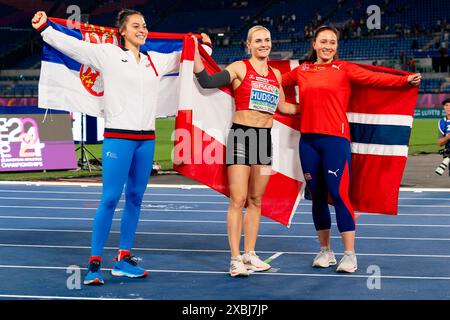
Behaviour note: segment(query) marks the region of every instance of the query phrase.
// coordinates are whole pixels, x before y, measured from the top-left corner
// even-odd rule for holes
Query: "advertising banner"
[[[436,119],[441,118],[445,116],[445,112],[441,103],[446,99],[450,97],[448,93],[437,93],[435,94],[419,94],[416,104],[414,116],[415,119]]]
[[[69,113],[61,111],[52,111],[50,115],[45,116],[45,110],[34,107],[0,107],[0,172],[13,171],[33,171],[44,170],[73,169],[77,168],[77,163],[72,133],[72,121]]]

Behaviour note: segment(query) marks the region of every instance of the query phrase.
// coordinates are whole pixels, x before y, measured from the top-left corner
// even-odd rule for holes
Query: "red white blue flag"
[[[73,59],[44,42],[39,85],[39,97],[38,104],[40,108],[62,110],[73,112],[81,112],[92,116],[103,117],[103,81],[101,72],[90,66],[84,65]],[[116,28],[110,28],[55,18],[51,18],[46,22],[56,30],[77,39],[93,43],[109,43],[121,46],[121,39]],[[169,54],[174,54],[181,51],[184,34],[149,32],[145,45],[141,46],[141,51],[149,54],[156,53],[160,55]],[[178,104],[177,95],[178,86],[177,74],[163,74],[161,78],[161,82],[159,90],[159,101],[156,116],[162,116],[175,115]]]

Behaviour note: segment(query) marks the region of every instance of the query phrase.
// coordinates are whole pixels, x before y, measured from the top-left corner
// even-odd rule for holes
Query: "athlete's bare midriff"
[[[259,111],[251,110],[239,110],[241,111],[236,111],[234,117],[233,122],[239,124],[246,126],[256,127],[261,128],[271,128],[273,124],[273,115],[269,113]]]

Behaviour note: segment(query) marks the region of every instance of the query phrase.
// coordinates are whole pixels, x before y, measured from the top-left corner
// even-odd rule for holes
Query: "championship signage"
[[[45,110],[34,107],[0,107],[0,172],[13,171],[30,171],[43,170],[72,169],[77,168],[77,164],[75,152],[75,147],[72,135],[72,122],[69,113],[60,111],[53,111],[45,118]]]

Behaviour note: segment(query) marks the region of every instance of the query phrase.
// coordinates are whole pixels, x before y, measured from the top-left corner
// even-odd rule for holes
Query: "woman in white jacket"
[[[125,185],[125,206],[122,213],[119,251],[112,272],[112,276],[125,276],[135,278],[147,276],[147,272],[137,265],[137,260],[130,254],[135,235],[143,196],[150,176],[154,156],[155,122],[158,91],[161,76],[178,69],[180,54],[160,54],[156,53],[144,54],[140,52],[140,46],[144,45],[148,32],[143,15],[138,11],[126,9],[118,13],[117,26],[124,43],[123,48],[110,44],[92,44],[67,35],[48,26],[46,12],[38,11],[32,19],[32,27],[40,31],[44,41],[54,48],[80,63],[97,69],[102,73],[104,84],[104,105],[105,129],[102,155],[103,163],[103,190],[101,200],[94,219],[91,246],[91,255],[84,284],[104,284],[100,271],[104,247],[111,228],[113,215]],[[208,36],[202,33],[203,43],[210,43]]]

